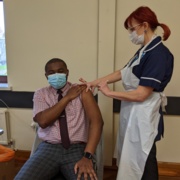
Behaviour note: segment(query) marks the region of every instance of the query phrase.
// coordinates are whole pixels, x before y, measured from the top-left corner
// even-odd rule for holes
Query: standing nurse
[[[163,133],[163,119],[162,108],[166,103],[166,98],[163,92],[170,80],[173,72],[173,63],[174,59],[173,56],[167,47],[163,45],[162,40],[167,40],[170,35],[170,30],[167,25],[158,22],[156,15],[150,8],[142,6],[138,8],[128,16],[124,23],[124,26],[128,31],[130,39],[134,44],[142,46],[140,48],[130,60],[125,67],[120,70],[91,82],[87,82],[81,78],[80,81],[87,84],[88,88],[94,89],[96,87],[106,96],[120,100],[121,100],[120,121],[120,125],[117,140],[117,158],[119,169],[118,168],[117,180],[158,180],[158,170],[156,156],[156,141],[160,140]],[[110,90],[107,84],[116,82],[121,80],[125,90],[124,92],[119,92]],[[154,33],[158,25],[162,28],[164,32],[162,39]]]

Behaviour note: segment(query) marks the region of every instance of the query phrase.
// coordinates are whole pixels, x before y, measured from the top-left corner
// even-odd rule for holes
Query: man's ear
[[[67,68],[67,79],[69,75],[69,70]]]
[[[48,79],[48,77],[46,73],[45,74],[46,79]]]

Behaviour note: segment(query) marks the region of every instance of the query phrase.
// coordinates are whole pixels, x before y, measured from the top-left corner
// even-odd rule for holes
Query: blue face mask
[[[56,89],[60,89],[65,86],[66,82],[67,82],[66,78],[66,74],[62,73],[57,73],[49,75],[48,76],[48,81],[51,86]]]

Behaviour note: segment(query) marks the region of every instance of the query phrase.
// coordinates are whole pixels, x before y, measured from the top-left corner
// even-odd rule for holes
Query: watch
[[[88,159],[92,159],[93,157],[93,155],[92,154],[88,152],[84,152],[84,157]]]

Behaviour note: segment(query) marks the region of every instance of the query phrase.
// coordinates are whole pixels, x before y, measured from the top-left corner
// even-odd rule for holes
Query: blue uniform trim
[[[141,79],[151,80],[156,81],[160,83],[162,82],[157,79],[146,77],[141,77]]]

